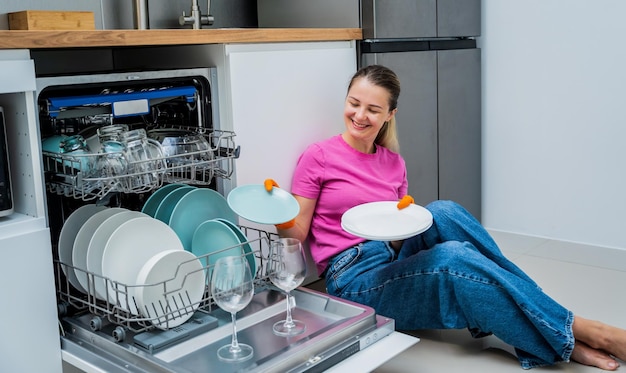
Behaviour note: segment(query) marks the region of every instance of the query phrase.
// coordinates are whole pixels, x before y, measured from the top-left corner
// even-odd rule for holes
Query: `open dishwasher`
[[[268,248],[277,235],[257,228],[239,226],[245,237],[238,246],[252,248],[242,254],[256,263],[254,277],[255,294],[250,304],[236,315],[239,340],[254,347],[254,358],[241,363],[231,363],[218,360],[215,351],[231,339],[230,315],[217,307],[207,286],[200,297],[193,299],[165,281],[149,286],[162,288],[164,299],[171,293],[182,293],[181,301],[157,305],[164,311],[154,315],[137,312],[133,295],[140,285],[126,284],[69,263],[59,255],[59,237],[69,216],[85,205],[140,211],[151,196],[166,185],[179,184],[226,193],[222,181],[230,178],[240,151],[233,132],[220,130],[217,118],[216,69],[172,70],[42,78],[38,79],[37,99],[41,140],[62,138],[51,146],[42,146],[47,195],[48,217],[51,230],[62,348],[66,362],[85,371],[102,372],[227,372],[231,371],[272,372],[323,371],[394,332],[394,321],[375,314],[373,309],[304,288],[294,290],[293,316],[307,324],[305,333],[288,338],[272,334],[272,325],[284,317],[287,305],[284,295],[270,284],[269,276],[277,265]],[[103,151],[102,129],[117,125],[129,131],[183,130],[201,137],[208,146],[186,150],[184,157],[160,149],[121,168],[110,160],[118,151]],[[201,258],[204,283],[208,284],[212,263],[211,254]],[[81,292],[67,273],[79,273],[87,284]],[[97,297],[95,283],[104,283],[111,296]],[[182,315],[187,320],[179,326],[169,322]],[[67,148],[77,137],[80,145],[76,148]]]

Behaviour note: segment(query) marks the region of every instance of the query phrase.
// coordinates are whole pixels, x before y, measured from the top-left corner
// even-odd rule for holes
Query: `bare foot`
[[[586,319],[576,316],[573,325],[573,331],[575,339],[584,343],[592,349],[605,351],[609,354],[621,360],[626,360],[626,330],[612,326],[596,321]]]
[[[614,371],[619,367],[619,363],[612,358],[608,353],[594,349],[580,341],[576,341],[571,357],[572,360],[584,365],[593,366],[605,370]]]

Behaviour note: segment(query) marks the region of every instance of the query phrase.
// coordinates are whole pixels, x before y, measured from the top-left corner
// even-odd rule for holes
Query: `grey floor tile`
[[[575,263],[571,263],[531,256],[525,256],[514,261],[538,283],[547,294],[576,314],[587,318],[599,320],[619,327],[626,328],[626,297],[623,292],[624,284],[626,284],[626,272],[618,271]]]

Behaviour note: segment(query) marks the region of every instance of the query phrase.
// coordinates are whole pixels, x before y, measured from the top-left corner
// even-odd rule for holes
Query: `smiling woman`
[[[395,81],[373,81],[369,79],[353,79],[346,102],[344,113],[344,120],[347,130],[342,136],[344,140],[354,148],[364,153],[375,153],[374,142],[379,143],[391,150],[397,152],[399,147],[395,133],[395,114],[397,110],[397,98],[400,92],[400,85],[396,76]],[[390,96],[389,92],[393,92]]]
[[[615,359],[626,359],[626,331],[578,316],[551,298],[525,273],[505,256],[486,230],[468,211],[456,202],[439,200],[424,206],[432,215],[432,225],[424,231],[409,237],[363,238],[342,227],[342,215],[356,206],[375,202],[404,200],[408,189],[407,172],[404,161],[399,154],[387,148],[387,144],[394,144],[396,103],[400,90],[399,81],[394,72],[383,66],[371,65],[358,70],[350,82],[344,108],[345,131],[340,135],[312,144],[300,157],[293,176],[292,192],[300,205],[300,211],[292,228],[277,230],[281,236],[307,239],[320,276],[325,277],[328,294],[373,307],[378,314],[394,319],[399,330],[432,329],[468,329],[476,339],[492,334],[513,347],[522,367],[527,369],[569,360],[614,371],[619,365]]]

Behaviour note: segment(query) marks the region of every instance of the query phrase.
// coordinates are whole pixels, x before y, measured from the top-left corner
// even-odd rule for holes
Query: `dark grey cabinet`
[[[381,64],[389,67],[397,73],[401,81],[402,91],[396,116],[401,152],[407,164],[409,191],[418,204],[424,205],[436,199],[449,199],[461,203],[475,216],[480,219],[481,213],[481,117],[480,48],[467,49],[412,51],[392,53],[365,53],[361,55],[361,65]]]
[[[480,35],[480,0],[313,0],[257,0],[258,26],[264,27],[362,27],[364,39],[380,38],[421,38],[466,37]]]
[[[361,0],[361,22],[364,39],[399,38],[419,38],[464,37],[480,35],[480,0]]]

